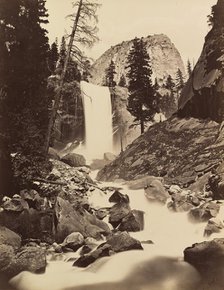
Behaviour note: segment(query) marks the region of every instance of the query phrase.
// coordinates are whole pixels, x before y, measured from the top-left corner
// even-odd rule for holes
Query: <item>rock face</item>
[[[224,281],[223,277],[224,271],[223,273],[224,265],[224,239],[213,239],[215,240],[194,244],[193,243],[192,247],[186,248],[184,252],[184,260],[194,266],[200,273],[203,279],[204,285],[202,285],[200,289],[213,289],[215,290],[222,289]]]
[[[224,146],[216,142],[219,135],[219,124],[213,121],[193,119],[195,118],[183,119],[174,117],[166,121],[154,125],[138,138],[122,153],[111,163],[103,168],[98,174],[97,179],[102,180],[113,181],[120,178],[127,180],[133,180],[147,175],[162,176],[167,184],[188,185],[195,182],[196,179],[219,165],[221,157],[224,152]]]
[[[218,1],[217,8],[218,6],[219,15],[214,15],[217,20],[208,34],[205,39],[205,43],[200,57],[194,69],[192,74],[185,87],[179,100],[179,115],[183,117],[188,116],[203,118],[210,118],[216,121],[220,121],[223,120],[224,112],[223,99],[224,101],[224,74],[223,70],[224,58],[224,43],[220,35],[223,35],[224,30],[223,19],[219,20],[217,16],[223,15],[223,8],[222,1]]]
[[[163,81],[169,74],[174,80],[179,67],[184,74],[184,67],[183,62],[179,53],[175,46],[167,36],[162,34],[154,35],[143,38],[147,45],[147,50],[151,58],[151,62],[154,78],[156,77],[159,82]],[[104,85],[105,70],[109,65],[112,59],[115,64],[115,69],[116,73],[115,78],[116,83],[118,84],[120,80],[122,75],[126,78],[127,71],[125,70],[126,64],[127,66],[126,59],[128,54],[133,44],[133,40],[129,41],[124,41],[117,45],[112,47],[108,50],[93,64],[92,69],[92,75],[91,82],[98,85]]]
[[[64,163],[65,163],[73,167],[79,167],[84,166],[86,165],[86,161],[84,157],[85,156],[83,156],[79,154],[74,153],[70,153],[66,155],[61,159]]]

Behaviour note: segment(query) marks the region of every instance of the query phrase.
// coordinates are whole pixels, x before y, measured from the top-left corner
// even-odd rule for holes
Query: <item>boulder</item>
[[[64,239],[63,244],[62,242],[62,247],[63,249],[66,248],[72,249],[74,252],[78,250],[84,243],[84,239],[83,235],[77,232],[73,232],[75,233],[72,233]]]
[[[5,211],[0,212],[0,225],[4,226],[8,228],[18,234],[24,239],[31,238],[41,239],[43,241],[47,242],[52,243],[55,229],[54,226],[54,215],[53,211],[43,211],[43,212],[30,208],[30,209],[19,212],[8,211],[4,210]]]
[[[61,158],[61,162],[62,161],[67,164],[71,166],[72,167],[77,167],[84,166],[86,165],[86,161],[84,157],[85,156],[83,156],[79,154],[74,153],[70,153],[66,155]]]
[[[69,235],[74,232],[78,232],[82,234],[85,238],[90,237],[100,240],[102,234],[106,235],[110,233],[110,230],[107,224],[100,220],[95,216],[89,213],[85,210],[81,208],[79,209],[74,209],[72,205],[67,201],[59,197],[58,196],[55,208],[55,212],[57,220],[56,241],[61,242]]]
[[[103,208],[104,209],[100,209],[95,212],[95,214],[98,219],[103,220],[108,214],[108,210]]]
[[[122,219],[128,215],[131,211],[129,204],[122,202],[114,205],[113,206],[110,210],[109,215],[109,223],[115,228],[121,223]]]
[[[202,277],[204,283],[210,286],[204,287],[199,288],[202,289],[223,289],[224,281],[223,277],[224,261],[224,238],[220,239],[215,239],[211,241],[207,241],[200,243],[193,244],[192,246],[185,249],[184,252],[184,260],[194,266],[198,270]]]
[[[18,274],[23,271],[29,271],[35,273],[39,273],[44,272],[47,264],[46,261],[46,254],[44,250],[40,248],[34,247],[25,247],[16,252],[14,251],[13,247],[12,247],[8,245],[0,245],[0,272],[7,276],[9,278]]]
[[[224,224],[223,223],[220,219],[216,218],[210,218],[206,226],[204,231],[204,235],[205,237],[209,237],[214,233],[218,233],[224,228]]]
[[[89,254],[84,255],[79,258],[74,262],[73,266],[80,267],[86,267],[94,262],[98,259],[102,257],[110,256],[111,246],[107,244],[104,244],[104,245],[100,247],[94,251]]]
[[[90,168],[93,170],[99,170],[103,168],[105,166],[110,163],[110,162],[104,159],[94,159],[90,165]]]
[[[109,202],[118,203],[124,202],[125,203],[129,203],[129,199],[128,195],[120,193],[118,190],[115,190],[113,194],[110,196],[109,201]]]
[[[132,210],[128,215],[123,218],[118,228],[119,231],[136,232],[140,231],[144,229],[144,212],[139,210]]]
[[[57,150],[53,149],[55,148],[49,147],[48,154],[48,155],[51,159],[60,160],[60,158],[57,152]]]
[[[23,271],[29,271],[35,273],[40,273],[44,272],[47,264],[46,257],[46,252],[42,248],[32,247],[25,247],[18,250],[20,251],[16,253],[15,261],[12,263],[12,267],[15,275]]]
[[[7,228],[2,226],[0,226],[0,245],[3,244],[8,245],[13,247],[13,249],[17,249],[20,248],[21,244],[21,237],[19,235]]]
[[[112,154],[114,153],[107,152],[105,153],[104,154],[104,160],[111,162],[112,161],[116,159],[116,155]]]
[[[17,212],[21,212],[26,209],[29,209],[29,206],[27,202],[23,199],[19,197],[15,197],[17,198],[14,198],[7,200],[2,204],[2,208],[7,211]]]
[[[114,252],[119,252],[131,250],[143,250],[143,248],[140,242],[140,241],[137,240],[133,238],[126,232],[119,232],[115,234],[114,234],[107,238],[107,242],[105,243],[109,244]]]
[[[33,208],[39,210],[41,209],[41,205],[43,204],[43,198],[41,198],[39,194],[36,190],[32,189],[24,189],[20,191],[20,194],[21,198],[27,202],[30,208]]]
[[[177,212],[183,212],[188,211],[193,208],[195,207],[190,198],[189,197],[189,193],[185,191],[177,191],[171,195],[171,200],[167,205],[169,209],[174,211]]]
[[[85,242],[85,243],[81,250],[80,254],[81,256],[89,253],[94,249],[97,247],[98,243],[98,241],[92,238],[86,238],[84,242]]]
[[[162,182],[163,182],[163,178],[161,177],[150,176],[146,176],[135,180],[129,181],[127,183],[129,189],[137,190],[138,189],[147,188],[153,181],[158,180]]]
[[[210,219],[216,217],[218,214],[220,209],[220,205],[214,202],[210,201],[211,202],[206,202],[200,206],[189,211],[188,215],[191,221],[198,222],[206,222]]]
[[[157,179],[158,180],[153,180],[145,189],[145,194],[147,198],[149,201],[153,201],[158,202],[164,204],[166,203],[168,198],[169,198],[169,195],[161,181]]]

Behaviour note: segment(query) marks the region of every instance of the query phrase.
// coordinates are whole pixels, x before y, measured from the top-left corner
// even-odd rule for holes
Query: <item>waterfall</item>
[[[95,85],[82,81],[81,83],[82,97],[84,110],[85,122],[85,137],[84,154],[87,159],[103,158],[103,154],[106,152],[113,152],[113,138],[112,117],[112,113],[111,98],[109,88]]]

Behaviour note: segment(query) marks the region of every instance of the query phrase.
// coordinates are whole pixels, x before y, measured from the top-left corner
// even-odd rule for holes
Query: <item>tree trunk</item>
[[[83,1],[84,0],[80,0],[79,3],[78,10],[75,18],[73,27],[69,42],[68,48],[64,65],[63,70],[60,77],[59,86],[57,89],[56,94],[54,98],[54,103],[50,117],[48,126],[48,130],[46,135],[45,144],[45,154],[47,155],[48,152],[51,135],[54,125],[58,109],[60,104],[61,98],[61,94],[64,83],[66,73],[68,65],[74,40],[74,38],[76,34],[78,24],[81,12]]]
[[[142,119],[140,122],[141,130],[141,134],[145,133],[144,132],[144,121]]]

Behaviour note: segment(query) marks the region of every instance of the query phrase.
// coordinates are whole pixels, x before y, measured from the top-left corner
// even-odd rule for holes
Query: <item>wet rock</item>
[[[137,240],[133,238],[126,232],[119,232],[115,234],[114,234],[108,238],[106,243],[109,244],[114,252],[119,252],[131,250],[141,250],[143,249],[141,244],[140,241]]]
[[[169,197],[169,195],[164,186],[160,180],[154,180],[146,187],[145,192],[145,194],[148,200],[151,201],[159,202],[165,204],[167,200]]]
[[[196,207],[192,204],[191,200],[188,195],[188,192],[182,191],[181,192],[177,192],[171,195],[171,202],[169,202],[167,206],[168,206],[169,209],[174,211],[177,212],[183,212],[188,211],[193,208]]]
[[[62,248],[64,249],[65,248],[69,248],[73,250],[74,252],[78,250],[84,243],[84,239],[83,235],[77,232],[73,232],[75,233],[72,233],[65,238],[62,244]]]
[[[32,247],[25,247],[16,252],[14,250],[11,246],[5,245],[0,245],[0,272],[4,274],[8,277],[11,277],[16,275],[23,271],[29,271],[35,273],[40,273],[44,272],[47,264],[46,261],[46,254],[44,250],[40,248]]]
[[[65,239],[65,237],[69,235],[74,232],[78,232],[82,234],[85,238],[88,237],[92,237],[97,239],[101,239],[101,235],[105,235],[110,233],[110,230],[107,224],[100,220],[95,216],[89,213],[85,210],[81,208],[75,210],[71,204],[67,201],[62,199],[63,198],[58,198],[56,204],[55,211],[57,219],[56,241],[61,242]]]
[[[104,245],[94,251],[89,254],[82,256],[75,261],[73,265],[73,266],[80,267],[86,267],[94,262],[98,259],[102,257],[109,256],[110,256],[111,246],[107,244],[104,244]]]
[[[121,223],[122,219],[128,215],[131,211],[129,204],[122,202],[123,203],[118,203],[114,205],[113,206],[110,210],[109,215],[109,223],[115,228]]]
[[[208,286],[200,289],[223,289],[223,285],[224,281],[223,277],[224,261],[224,239],[215,239],[211,241],[207,241],[200,243],[193,244],[192,246],[184,250],[184,260],[194,266],[198,270],[202,277],[203,281]]]
[[[220,205],[214,202],[207,202],[198,207],[190,210],[190,211],[188,214],[189,217],[191,221],[198,222],[205,222],[212,218],[216,217],[218,214],[220,209]]]
[[[42,248],[30,247],[25,247],[18,250],[20,251],[16,253],[16,256],[14,262],[13,262],[11,267],[13,272],[17,274],[23,271],[29,271],[35,273],[40,273],[44,272],[47,264],[46,259],[46,253]]]
[[[144,229],[144,212],[139,210],[132,210],[128,215],[123,218],[119,226],[118,225],[118,230],[123,231],[132,232],[136,232],[140,231]]]
[[[61,162],[62,161],[67,164],[71,166],[72,167],[77,167],[84,166],[86,165],[86,161],[84,157],[84,156],[74,153],[70,153],[66,155],[61,158]]]
[[[102,220],[107,216],[109,211],[106,209],[100,209],[96,211],[95,214],[98,219]]]
[[[115,190],[113,194],[110,196],[109,201],[109,202],[118,203],[124,202],[125,203],[129,203],[129,199],[128,195],[120,193],[118,190]]]
[[[171,195],[174,194],[181,193],[182,191],[182,189],[177,185],[171,185],[168,191],[170,195],[171,193]]]
[[[130,181],[127,182],[128,188],[131,189],[135,190],[145,188],[147,188],[153,181],[158,180],[162,182],[163,182],[163,178],[162,177],[148,176],[144,176],[146,177],[142,177],[142,178]]]
[[[224,227],[224,225],[222,221],[220,219],[216,218],[211,218],[208,222],[205,228],[204,232],[204,236],[206,237],[210,237],[213,233],[217,233],[221,232],[221,231]]]
[[[85,244],[82,248],[80,254],[81,256],[89,253],[94,249],[97,247],[98,243],[98,241],[92,238],[86,238],[85,240]]]
[[[13,249],[17,249],[20,248],[21,244],[21,237],[19,235],[7,228],[2,226],[0,226],[0,245],[3,244],[8,245],[13,247]]]

